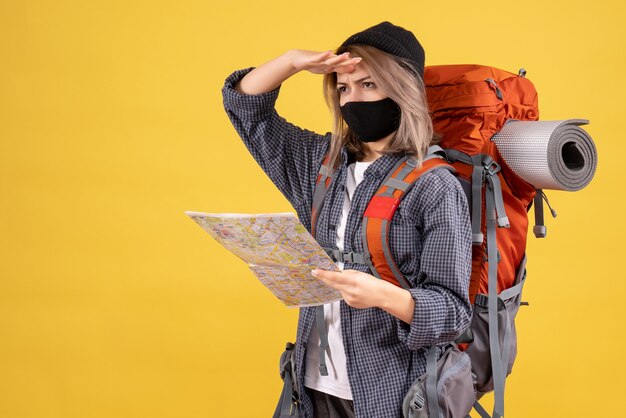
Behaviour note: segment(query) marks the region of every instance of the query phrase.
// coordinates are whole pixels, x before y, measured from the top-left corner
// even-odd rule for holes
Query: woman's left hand
[[[410,292],[394,285],[387,281],[378,279],[369,274],[354,270],[346,270],[339,272],[316,269],[311,272],[313,276],[341,292],[344,301],[353,308],[366,308],[377,307],[382,309],[408,324],[412,323],[415,307],[415,302]]]
[[[319,269],[312,270],[312,275],[325,283],[341,292],[343,298],[347,304],[355,308],[381,307],[383,302],[386,286],[394,286],[388,282],[379,279],[369,274],[354,270],[346,270],[339,272],[330,271]]]

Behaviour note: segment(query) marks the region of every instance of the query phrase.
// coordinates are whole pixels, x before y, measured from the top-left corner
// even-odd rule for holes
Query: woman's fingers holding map
[[[340,272],[336,272],[319,269],[315,269],[311,271],[312,276],[322,281],[328,285],[340,291],[344,300],[349,305],[356,308],[365,308],[379,306],[380,287],[389,283],[381,280],[380,280],[369,274],[354,270],[345,270]]]

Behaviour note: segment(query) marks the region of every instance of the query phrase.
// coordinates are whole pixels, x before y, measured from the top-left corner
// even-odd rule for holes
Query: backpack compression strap
[[[497,227],[509,228],[509,220],[505,211],[501,188],[500,181],[496,174],[500,171],[500,167],[489,154],[479,154],[471,156],[455,149],[447,148],[445,150],[449,162],[453,163],[457,161],[473,166],[472,181],[472,204],[471,211],[472,233],[473,245],[482,245],[484,241],[484,236],[481,229],[482,211],[482,190],[486,180],[493,187],[494,193],[494,201],[497,217]]]
[[[473,245],[483,245],[484,237],[481,229],[482,211],[482,191],[485,190],[485,215],[486,247],[488,282],[488,296],[478,294],[472,303],[486,304],[488,312],[488,324],[489,348],[494,389],[494,408],[491,418],[500,418],[504,416],[504,394],[511,340],[510,324],[507,311],[505,310],[507,317],[503,324],[499,324],[498,306],[501,301],[497,291],[497,267],[500,260],[497,244],[497,228],[509,228],[509,222],[504,206],[500,181],[497,175],[501,168],[490,155],[480,154],[470,156],[454,149],[446,149],[447,157],[450,162],[460,161],[466,164],[473,165],[472,184],[472,209],[471,213]],[[482,418],[490,418],[487,413],[477,401],[474,407]],[[502,344],[499,338],[499,327],[504,327],[504,336]],[[505,295],[521,290],[521,285]]]
[[[402,198],[422,175],[440,167],[444,167],[452,172],[456,171],[444,160],[438,157],[433,153],[428,156],[429,158],[424,160],[421,167],[417,169],[415,160],[408,156],[399,161],[391,171],[369,203],[364,213],[362,227],[362,238],[365,254],[369,254],[371,272],[379,278],[406,289],[411,287],[397,266],[392,256],[389,246],[389,224]]]

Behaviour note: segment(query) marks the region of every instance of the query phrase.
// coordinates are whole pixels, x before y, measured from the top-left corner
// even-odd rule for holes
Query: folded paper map
[[[316,268],[335,271],[339,270],[323,249],[309,233],[293,213],[260,214],[255,215],[245,214],[212,214],[186,211],[186,214],[228,250],[247,263],[252,271],[265,286],[288,307],[300,307],[324,304],[341,299],[341,293],[312,276],[310,271]]]

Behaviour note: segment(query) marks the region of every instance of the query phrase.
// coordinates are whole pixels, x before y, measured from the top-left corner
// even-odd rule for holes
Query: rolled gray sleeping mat
[[[549,189],[573,191],[580,190],[590,183],[595,173],[597,165],[597,153],[595,145],[591,137],[580,125],[588,124],[589,120],[576,119],[553,121],[521,121],[509,120],[502,129],[490,139],[495,143],[501,155],[506,162],[517,175],[538,189]]]

